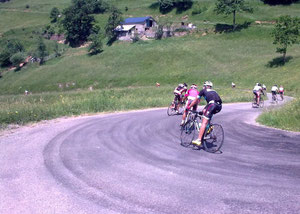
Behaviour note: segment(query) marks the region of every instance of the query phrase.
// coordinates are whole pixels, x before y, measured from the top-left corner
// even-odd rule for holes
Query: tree
[[[2,52],[0,54],[0,62],[1,66],[8,66],[12,64],[12,61],[11,63],[10,59],[15,53],[22,52],[25,50],[23,46],[19,40],[9,40],[8,42],[7,40],[6,46]]]
[[[159,4],[160,11],[165,12],[170,10],[173,9],[175,2],[174,0],[158,0],[158,4]]]
[[[13,66],[15,66],[17,69],[18,71],[20,68],[20,64],[25,61],[26,56],[24,52],[18,52],[16,53],[10,57],[10,60]]]
[[[95,20],[93,16],[89,14],[89,8],[86,4],[84,0],[73,0],[73,4],[69,8],[65,9],[63,13],[65,16],[64,20],[62,22],[64,27],[66,31],[66,39],[70,44],[70,46],[74,47],[79,45],[83,42],[87,41],[87,39],[91,33],[92,27],[93,27],[93,23]]]
[[[116,35],[115,28],[121,23],[122,19],[121,15],[122,15],[121,11],[114,7],[112,7],[111,10],[110,17],[109,15],[108,21],[105,28],[105,33],[109,40],[114,40],[116,39]]]
[[[245,0],[217,0],[215,7],[215,9],[214,9],[217,14],[223,14],[228,15],[233,14],[233,26],[234,30],[236,26],[236,13],[239,12],[245,11],[248,12],[253,12],[253,8],[252,8],[246,4],[245,5]]]
[[[48,54],[47,48],[44,42],[42,37],[39,37],[38,42],[38,43],[35,55],[36,55],[36,57],[40,58],[40,65],[42,65],[45,61],[45,57],[49,55]]]
[[[91,43],[88,48],[88,53],[89,51],[90,55],[95,55],[103,51],[103,45],[101,36],[98,34],[91,34],[89,38],[89,41],[91,41]]]
[[[300,29],[300,19],[296,17],[297,18],[293,18],[290,16],[280,16],[278,20],[272,33],[274,40],[273,44],[278,45],[276,52],[284,54],[283,55],[283,63],[285,63],[287,48],[288,46],[292,46],[294,44],[299,43]]]
[[[164,32],[163,31],[163,25],[158,25],[158,26],[155,33],[155,39],[157,40],[161,40],[163,36]]]
[[[52,9],[50,13],[50,16],[51,22],[56,22],[58,17],[59,17],[60,13],[59,9],[56,7],[52,8]]]

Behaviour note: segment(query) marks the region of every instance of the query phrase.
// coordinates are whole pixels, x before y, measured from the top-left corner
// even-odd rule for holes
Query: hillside
[[[62,56],[48,61],[42,66],[32,64],[16,72],[1,68],[3,76],[0,80],[0,90],[2,106],[1,114],[7,114],[7,99],[12,104],[10,95],[23,94],[25,89],[40,97],[52,95],[53,103],[61,101],[58,95],[69,96],[75,93],[86,93],[88,88],[93,87],[94,92],[100,96],[105,90],[109,96],[110,91],[124,91],[131,90],[132,95],[138,91],[150,91],[148,96],[153,97],[147,105],[124,105],[121,109],[166,105],[172,97],[172,88],[180,82],[195,83],[201,84],[205,80],[210,79],[220,91],[227,91],[230,86],[231,82],[235,82],[242,96],[244,90],[251,90],[255,82],[261,82],[267,85],[269,90],[272,84],[284,85],[287,93],[296,97],[300,97],[300,89],[298,85],[300,81],[300,45],[295,45],[288,49],[289,62],[284,66],[276,66],[276,59],[281,56],[276,53],[271,34],[273,27],[270,23],[256,25],[255,21],[273,21],[281,15],[300,16],[300,3],[284,6],[273,6],[265,5],[259,0],[249,1],[255,13],[238,13],[236,22],[241,25],[240,30],[232,33],[215,33],[216,24],[232,24],[232,16],[216,15],[213,11],[214,1],[194,1],[193,7],[187,11],[179,12],[175,9],[166,14],[161,14],[155,4],[155,0],[114,0],[112,1],[123,13],[123,17],[145,16],[149,15],[162,23],[168,22],[179,23],[186,17],[185,22],[193,22],[199,30],[192,34],[182,37],[167,38],[160,41],[154,40],[131,43],[116,42],[111,46],[106,46],[101,54],[94,56],[88,56],[86,48],[70,48],[66,45],[59,45],[65,50]],[[49,15],[51,9],[55,6],[62,10],[70,4],[70,0],[55,0],[50,2],[43,0],[12,0],[6,3],[0,3],[0,19],[6,21],[0,23],[0,44],[4,44],[7,39],[16,38],[22,40],[27,50],[33,50],[36,44],[36,36],[32,33],[41,29],[50,22]],[[81,114],[80,106],[76,111],[65,109],[51,118],[66,114]],[[104,27],[108,14],[95,15],[100,26]],[[192,15],[193,10],[199,5],[207,10],[199,14]],[[83,112],[96,112],[110,109],[89,107]],[[53,51],[55,41],[45,40],[50,52]],[[251,94],[246,93],[244,98],[237,99],[236,101],[247,100]],[[163,88],[159,89],[154,87],[156,82],[160,83]],[[20,100],[16,100],[14,107],[18,113],[17,107]],[[235,91],[228,101],[235,101],[232,97],[236,96]],[[1,121],[7,124],[7,119]],[[300,104],[297,100],[294,105]],[[37,119],[48,118],[43,116]],[[203,32],[208,32],[204,37]],[[243,25],[246,21],[249,25]],[[94,99],[93,95],[88,99]],[[162,97],[158,98],[159,93]],[[116,110],[120,109],[116,106]]]

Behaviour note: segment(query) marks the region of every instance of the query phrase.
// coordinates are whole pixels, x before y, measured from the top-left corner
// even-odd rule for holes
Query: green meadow
[[[176,23],[183,21],[182,17],[187,16],[189,22],[196,24],[198,28],[195,32],[183,37],[175,37],[158,40],[140,41],[136,43],[122,42],[116,42],[111,46],[104,46],[104,51],[100,54],[93,56],[87,55],[87,47],[77,48],[70,48],[66,45],[59,45],[64,51],[62,56],[48,61],[42,66],[31,64],[17,72],[1,67],[2,75],[0,79],[0,124],[5,125],[13,123],[23,124],[28,122],[54,118],[64,116],[120,110],[167,106],[172,99],[174,87],[180,82],[195,83],[200,85],[206,80],[211,80],[226,102],[242,102],[251,101],[252,96],[251,91],[256,82],[264,83],[269,91],[273,84],[283,85],[288,95],[294,96],[296,100],[283,109],[265,113],[259,118],[259,122],[276,127],[299,131],[300,123],[299,113],[300,81],[300,45],[289,46],[287,54],[288,61],[284,67],[275,63],[280,55],[275,53],[276,47],[272,44],[273,40],[271,33],[274,26],[269,24],[258,25],[254,21],[273,21],[281,15],[300,16],[300,3],[287,6],[268,6],[258,0],[248,1],[254,7],[254,14],[240,13],[237,17],[237,24],[250,23],[231,33],[218,33],[214,32],[216,24],[231,24],[232,20],[231,16],[216,15],[213,11],[215,1],[196,1],[191,9],[180,13],[175,9],[166,14],[161,14],[158,8],[151,6],[156,0],[111,0],[122,11],[124,17],[141,16],[152,16],[161,23],[169,22]],[[27,51],[34,50],[37,38],[36,31],[41,31],[45,25],[50,23],[49,14],[51,9],[55,6],[62,10],[70,4],[70,0],[57,1],[31,0],[27,1],[19,0],[12,0],[7,3],[0,4],[0,19],[12,24],[0,23],[0,44],[4,44],[6,40],[11,38],[20,39]],[[96,19],[103,30],[108,14],[96,15]],[[192,16],[192,10],[199,4],[207,9],[203,12]],[[45,40],[49,52],[53,52],[55,41]],[[237,84],[236,90],[231,89],[231,81]],[[25,89],[33,93],[28,96],[23,95]],[[154,87],[157,81],[162,85],[158,88]],[[93,87],[93,92],[87,89]],[[207,31],[207,35],[202,34]],[[290,117],[294,120],[286,119]]]

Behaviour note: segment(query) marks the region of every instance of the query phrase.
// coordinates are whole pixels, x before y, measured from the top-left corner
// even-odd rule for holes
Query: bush
[[[16,40],[8,40],[4,49],[0,54],[0,62],[1,66],[8,66],[12,64],[12,61],[11,63],[10,58],[16,53],[25,51],[24,50],[24,48],[20,41]]]
[[[91,36],[90,34],[89,41],[91,41],[91,43],[88,48],[88,53],[89,51],[90,55],[95,55],[103,51],[103,44],[101,38],[99,34],[92,34]]]
[[[157,28],[155,35],[155,39],[157,40],[161,40],[163,36],[163,32],[164,34],[163,30],[163,26],[161,25],[160,24]]]
[[[58,8],[56,7],[52,8],[52,9],[50,13],[50,16],[51,22],[56,22],[58,17],[60,14],[60,12]]]
[[[24,61],[26,57],[25,53],[23,52],[18,52],[16,53],[10,57],[10,62],[11,60],[12,65],[18,68],[19,68],[21,63],[24,62]]]
[[[206,11],[207,11],[207,7],[205,6],[201,7],[201,5],[198,1],[193,8],[192,13],[192,15],[195,15],[200,14]]]

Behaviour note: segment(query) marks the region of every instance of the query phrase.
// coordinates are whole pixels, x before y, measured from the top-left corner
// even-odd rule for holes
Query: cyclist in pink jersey
[[[196,84],[192,84],[190,89],[189,89],[185,95],[184,99],[188,99],[188,101],[186,103],[185,110],[182,117],[181,126],[185,124],[184,123],[186,116],[187,112],[187,108],[186,107],[190,105],[197,97],[199,93],[197,89],[197,85]],[[194,105],[193,108],[194,111],[198,110],[197,109],[197,105]]]

